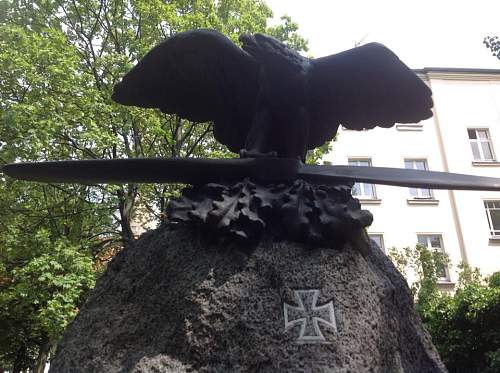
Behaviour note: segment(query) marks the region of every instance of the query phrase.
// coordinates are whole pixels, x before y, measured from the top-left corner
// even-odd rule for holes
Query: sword
[[[300,179],[319,184],[336,184],[348,182],[362,182],[407,187],[415,187],[435,189],[480,190],[500,191],[500,178],[432,171],[382,167],[331,165],[305,165],[297,159],[285,158],[204,159],[200,158],[132,158],[130,159],[96,160],[75,160],[59,161],[12,163],[3,166],[2,172],[11,177],[22,180],[56,183],[78,183],[87,184],[108,183],[112,184],[129,183],[170,183],[199,184],[242,179],[246,177],[260,181],[271,182],[291,181]]]

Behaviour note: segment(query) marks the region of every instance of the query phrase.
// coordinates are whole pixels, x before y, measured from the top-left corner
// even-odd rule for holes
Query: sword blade
[[[354,182],[363,182],[408,187],[417,187],[435,189],[470,190],[481,190],[500,191],[500,178],[496,178],[444,172],[381,167],[351,166],[303,165],[297,176],[311,182],[327,184],[338,183],[343,181]]]
[[[2,167],[2,172],[12,177],[23,180],[56,183],[81,183],[86,184],[109,183],[178,183],[193,184],[242,179],[246,177],[268,181],[284,181],[299,178],[315,183],[336,184],[343,182],[364,182],[409,187],[418,187],[436,189],[479,190],[500,190],[500,178],[495,178],[461,174],[432,171],[379,167],[349,166],[303,165],[297,159],[277,158],[214,159],[179,158],[135,158],[131,159],[30,162],[9,164]]]
[[[196,184],[226,180],[242,179],[246,177],[267,180],[295,180],[301,162],[295,159],[275,158],[270,162],[265,158],[225,159],[169,158],[131,158],[129,159],[97,160],[77,160],[15,163],[6,165],[2,168],[2,172],[11,177],[22,180],[55,183],[77,183],[88,184],[109,183],[113,184],[130,183],[175,183]]]

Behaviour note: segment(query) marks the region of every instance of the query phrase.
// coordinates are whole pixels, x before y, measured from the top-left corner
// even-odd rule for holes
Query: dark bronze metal
[[[275,152],[280,157],[305,159],[306,151],[322,145],[334,137],[340,124],[347,128],[357,130],[377,127],[390,127],[396,123],[414,123],[432,116],[432,92],[396,55],[383,45],[372,43],[337,54],[317,59],[306,58],[272,37],[260,34],[241,36],[242,49],[216,30],[198,29],[177,34],[155,47],[115,86],[112,98],[120,104],[160,109],[164,113],[176,114],[194,122],[214,121],[214,137],[234,152],[250,157]]]
[[[168,222],[188,222],[210,232],[212,236],[226,235],[252,241],[258,241],[265,232],[281,237],[312,243],[339,242],[359,233],[372,222],[372,214],[361,209],[359,201],[351,196],[350,189],[355,181],[392,185],[442,189],[500,190],[500,179],[440,172],[373,167],[327,166],[304,165],[299,159],[304,160],[308,150],[320,146],[334,137],[340,125],[355,130],[392,126],[396,123],[415,123],[432,116],[432,94],[429,88],[385,46],[373,43],[324,58],[310,59],[302,56],[274,38],[261,34],[241,36],[242,50],[225,36],[213,30],[193,30],[175,35],[154,48],[115,86],[112,99],[121,104],[160,109],[163,113],[174,114],[194,122],[214,122],[214,137],[234,152],[240,152],[241,159],[127,159],[37,162],[5,165],[2,171],[9,176],[24,180],[48,182],[103,183],[190,183],[194,188],[185,188],[181,198],[168,202]]]
[[[463,174],[434,171],[381,167],[350,166],[338,165],[333,166],[305,165],[299,170],[299,177],[314,183],[327,184],[336,183],[344,181],[352,181],[373,183],[405,187],[414,187],[436,189],[463,190],[481,190],[500,191],[500,178],[496,178]]]
[[[3,172],[9,176],[23,180],[56,183],[81,183],[85,184],[108,183],[170,183],[201,184],[223,180],[241,180],[247,177],[269,181],[288,180],[294,180],[302,163],[297,159],[278,158],[212,159],[184,158],[131,158],[129,159],[101,160],[76,160],[40,162],[31,162],[10,164],[3,166]]]
[[[259,241],[265,233],[274,237],[316,244],[331,242],[342,243],[361,231],[372,223],[373,217],[369,211],[361,209],[360,202],[351,196],[352,184],[321,185],[311,184],[303,180],[278,184],[254,182],[248,179],[231,183],[211,183],[184,189],[181,198],[169,202],[166,213],[170,222],[178,222],[189,223],[199,227],[213,237],[225,236],[233,239],[254,242]]]
[[[56,183],[70,182],[91,184],[96,183],[172,183],[201,184],[212,182],[243,180],[245,178],[267,182],[305,180],[311,183],[333,185],[348,182],[365,182],[407,187],[418,187],[435,189],[484,190],[500,191],[500,178],[495,178],[443,172],[381,167],[348,166],[338,165],[332,166],[304,165],[298,159],[282,158],[211,159],[181,158],[135,158],[132,159],[63,161],[17,163],[4,166],[3,172],[9,176],[24,180]]]

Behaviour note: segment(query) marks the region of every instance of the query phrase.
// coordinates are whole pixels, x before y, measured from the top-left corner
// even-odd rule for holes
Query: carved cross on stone
[[[285,302],[283,306],[284,310],[285,330],[288,330],[300,324],[300,329],[299,336],[297,340],[298,343],[324,343],[326,340],[320,329],[320,323],[324,326],[329,327],[337,331],[333,303],[330,301],[322,305],[317,304],[320,291],[315,289],[309,290],[294,290],[294,295],[298,306],[291,305]]]

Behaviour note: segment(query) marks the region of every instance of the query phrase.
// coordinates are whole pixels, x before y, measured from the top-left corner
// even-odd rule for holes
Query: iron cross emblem
[[[294,297],[298,306],[291,305],[285,302],[283,303],[285,326],[286,331],[300,324],[300,329],[299,336],[297,340],[298,343],[318,343],[327,342],[321,330],[320,325],[331,328],[337,332],[333,303],[330,301],[322,305],[318,305],[319,290],[313,289],[311,290],[294,290]]]

